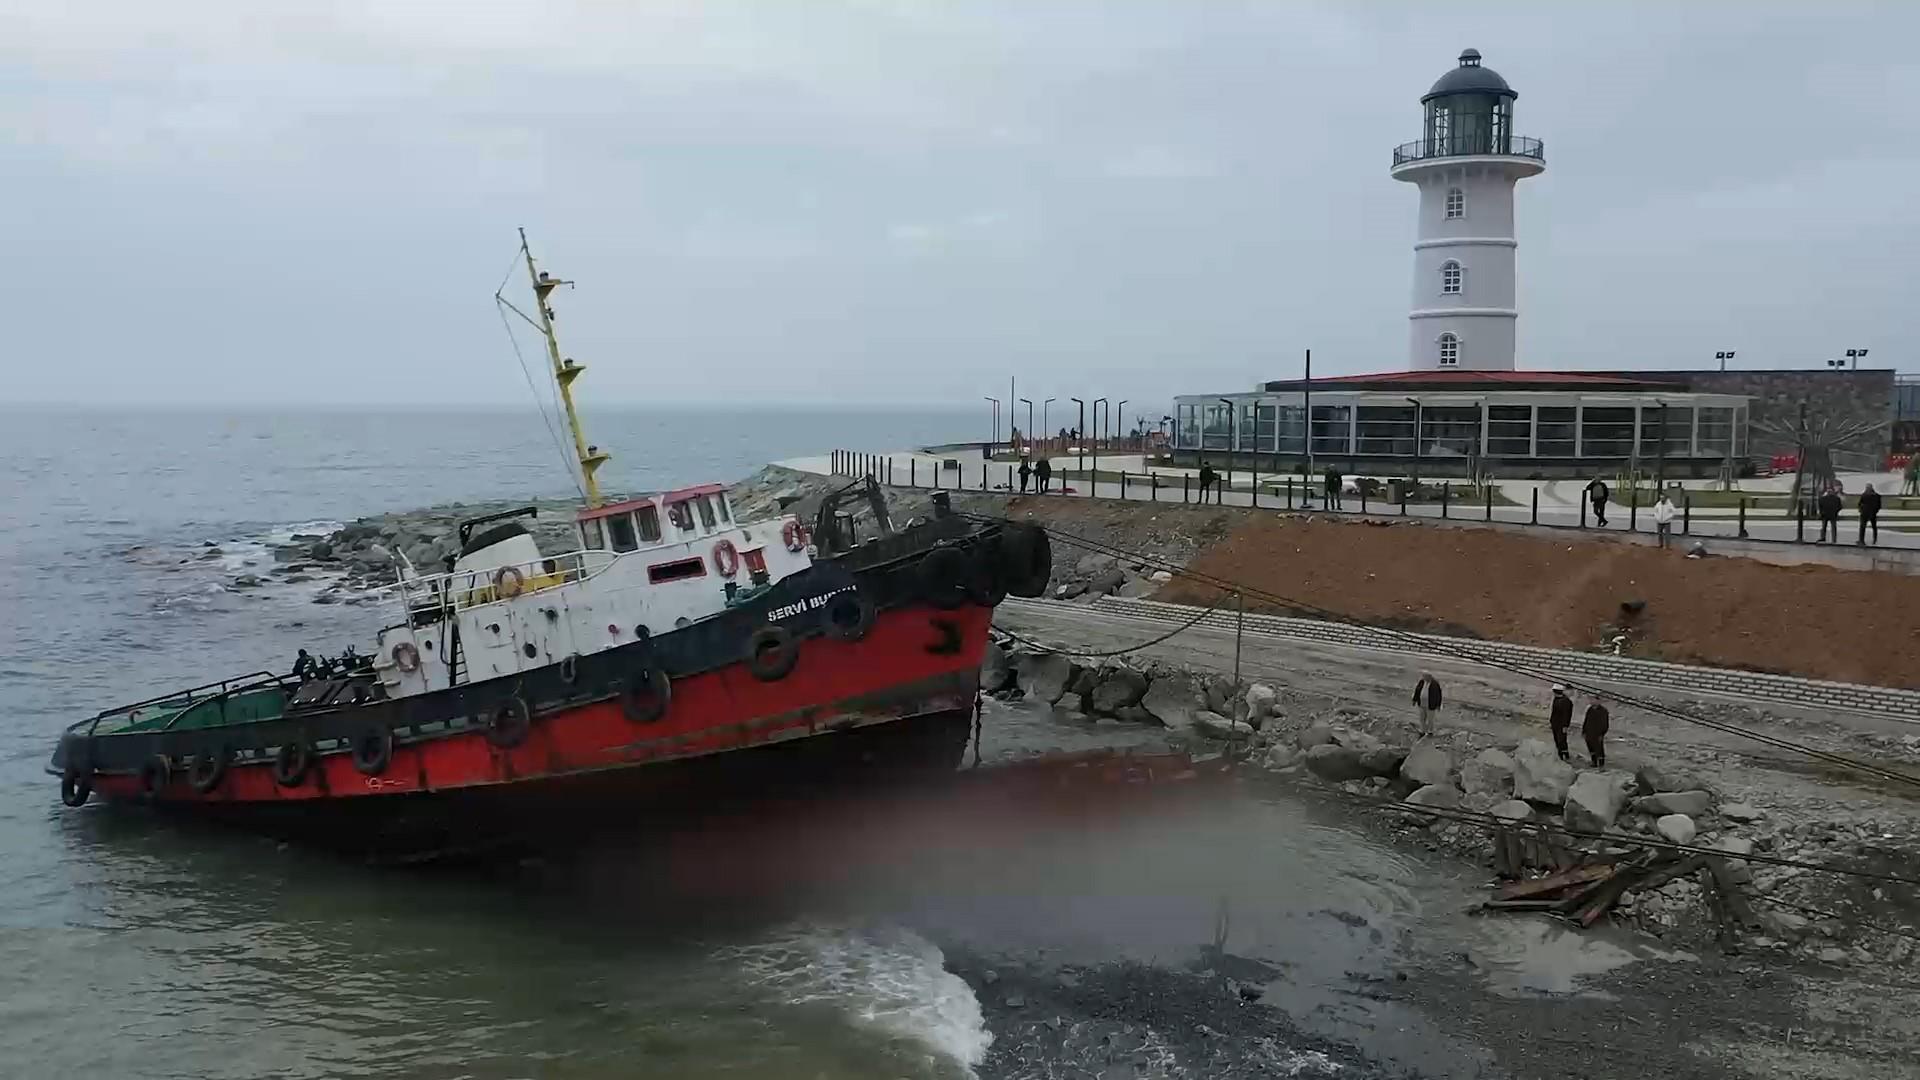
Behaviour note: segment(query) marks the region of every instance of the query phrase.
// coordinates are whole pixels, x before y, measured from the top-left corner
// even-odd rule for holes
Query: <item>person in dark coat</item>
[[[295,662],[292,669],[292,675],[297,678],[304,679],[313,677],[317,674],[318,662],[306,649],[300,648]]]
[[[1870,526],[1873,533],[1873,544],[1878,545],[1878,531],[1877,518],[1881,508],[1882,497],[1871,484],[1867,484],[1858,499],[1859,525],[1859,538],[1857,543],[1865,545],[1867,532]]]
[[[1606,509],[1610,494],[1608,487],[1601,478],[1596,478],[1583,490],[1591,503],[1598,526],[1603,527],[1607,526]]]
[[[1563,761],[1570,761],[1568,734],[1573,719],[1573,701],[1567,696],[1566,686],[1557,684],[1552,687],[1552,695],[1550,713],[1550,727],[1553,739],[1559,758]]]
[[[1042,457],[1034,468],[1034,473],[1038,483],[1038,488],[1041,493],[1047,493],[1050,489],[1050,481],[1053,469],[1048,458]]]
[[[1610,714],[1605,705],[1596,700],[1589,705],[1583,718],[1582,727],[1582,734],[1593,768],[1605,768],[1605,753],[1604,740],[1610,726]]]
[[[1423,673],[1417,682],[1411,699],[1419,711],[1421,736],[1432,735],[1434,719],[1442,705],[1443,697],[1441,686],[1431,673]]]
[[[1343,477],[1337,467],[1329,466],[1326,471],[1324,480],[1325,498],[1325,509],[1343,509],[1341,497],[1343,482]]]
[[[1218,479],[1217,474],[1210,464],[1202,463],[1199,472],[1199,478],[1201,502],[1205,503],[1209,494]]]
[[[1023,457],[1018,468],[1019,490],[1022,494],[1026,492],[1033,469],[1028,460]]]
[[[1831,487],[1819,497],[1816,505],[1821,525],[1820,542],[1828,541],[1830,535],[1833,542],[1837,542],[1839,534],[1838,528],[1840,516],[1843,508],[1843,500],[1838,487]]]

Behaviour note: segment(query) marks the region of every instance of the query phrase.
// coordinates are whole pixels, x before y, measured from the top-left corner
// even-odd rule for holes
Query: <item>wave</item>
[[[890,1036],[913,1040],[971,1071],[982,1061],[994,1038],[986,1027],[979,1001],[964,980],[945,969],[945,956],[938,947],[910,931],[898,927],[861,928],[809,925],[788,930],[765,942],[723,949],[721,957],[738,966],[750,983],[775,993],[788,1005],[825,1003],[843,1010],[856,1024]]]

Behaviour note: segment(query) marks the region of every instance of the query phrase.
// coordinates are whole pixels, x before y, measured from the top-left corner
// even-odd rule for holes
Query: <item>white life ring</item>
[[[725,578],[733,578],[739,570],[740,558],[736,547],[730,540],[722,539],[715,544],[713,550],[713,558],[715,569],[719,575]]]
[[[411,674],[420,668],[420,655],[418,650],[411,642],[403,641],[394,646],[391,654],[397,668],[402,672]]]
[[[517,567],[507,566],[497,571],[493,578],[494,589],[497,596],[510,598],[519,595],[525,588],[525,576]]]

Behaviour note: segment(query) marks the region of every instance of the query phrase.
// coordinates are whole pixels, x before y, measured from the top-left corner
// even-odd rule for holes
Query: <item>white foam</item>
[[[936,946],[906,929],[805,926],[783,932],[767,942],[727,950],[726,957],[743,969],[751,983],[776,991],[787,1004],[828,1003],[842,1008],[855,1023],[890,1035],[912,1039],[970,1070],[982,1061],[994,1038],[986,1028],[979,1002],[963,979],[944,969],[944,955]]]

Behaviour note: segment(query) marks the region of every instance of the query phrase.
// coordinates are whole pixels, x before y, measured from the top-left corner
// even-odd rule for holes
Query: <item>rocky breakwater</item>
[[[1223,740],[1254,740],[1276,714],[1277,693],[1263,684],[1237,684],[1229,677],[1147,659],[1086,664],[1065,654],[996,644],[990,645],[981,673],[981,691],[1005,698],[1020,697],[1093,719],[1164,728],[1171,736]]]

